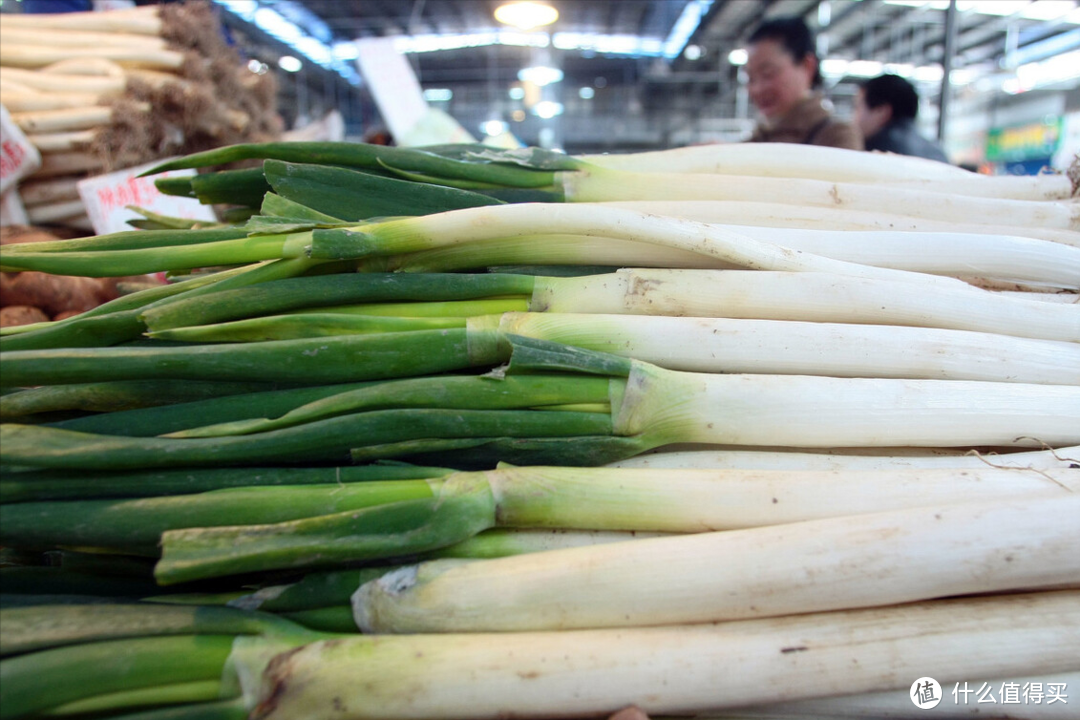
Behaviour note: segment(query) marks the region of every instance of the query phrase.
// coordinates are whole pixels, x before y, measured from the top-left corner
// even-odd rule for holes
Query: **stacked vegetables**
[[[736,165],[743,175],[689,174],[734,151],[698,149],[689,168],[679,152],[621,160],[451,146],[419,150],[302,143],[235,146],[169,163],[169,169],[262,158],[263,168],[160,181],[164,191],[259,209],[245,225],[191,229],[169,218],[148,217],[143,231],[2,250],[4,269],[105,276],[170,271],[175,283],[134,293],[65,321],[7,330],[0,339],[1,401],[0,543],[9,548],[2,601],[36,607],[17,615],[27,639],[6,667],[79,667],[92,661],[94,645],[38,650],[50,604],[121,596],[149,626],[175,627],[191,651],[166,688],[111,666],[110,699],[59,698],[5,714],[133,708],[230,717],[474,717],[599,714],[635,703],[653,712],[698,713],[789,700],[900,690],[925,673],[945,682],[1078,673],[1077,447],[1080,442],[1080,234],[1068,180],[982,178],[913,160],[785,146],[803,176],[819,154],[825,168],[806,181],[776,180],[776,165]],[[229,616],[218,629],[197,629],[176,606],[227,604],[263,614]],[[790,204],[742,203],[738,188],[770,193]],[[828,708],[880,701],[853,697],[814,706]],[[373,635],[323,638],[278,621],[323,632]],[[149,652],[172,653],[155,638],[139,638]]]
[[[78,178],[138,165],[160,158],[238,142],[274,139],[282,130],[275,109],[273,76],[251,72],[220,34],[220,25],[208,2],[191,2],[113,11],[29,16],[5,13],[0,31],[0,100],[43,157],[43,166],[19,187],[20,196],[32,223],[85,226],[85,215],[76,187]]]

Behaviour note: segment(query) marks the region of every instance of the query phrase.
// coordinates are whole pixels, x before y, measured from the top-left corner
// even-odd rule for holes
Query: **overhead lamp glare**
[[[278,63],[279,67],[286,72],[295,73],[302,69],[303,65],[302,61],[294,56],[288,55],[284,55],[279,58]]]
[[[554,23],[559,18],[559,13],[555,8],[543,3],[526,1],[506,3],[500,6],[494,11],[494,17],[498,22],[527,31]]]
[[[561,69],[545,66],[534,66],[520,70],[518,74],[518,79],[523,82],[527,82],[532,83],[538,86],[544,86],[559,82],[563,79],[564,75]]]

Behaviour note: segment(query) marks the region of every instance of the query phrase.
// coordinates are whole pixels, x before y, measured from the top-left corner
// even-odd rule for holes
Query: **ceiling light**
[[[507,131],[508,127],[505,122],[498,120],[490,120],[481,124],[481,129],[487,136],[497,136]]]
[[[512,87],[509,91],[509,97],[513,100],[522,100],[525,96],[525,92],[524,88],[518,87]]]
[[[549,119],[562,113],[564,109],[562,104],[554,101],[542,101],[533,106],[533,113],[544,119]]]
[[[294,73],[302,69],[303,63],[299,59],[294,56],[288,55],[279,57],[278,64],[281,69],[287,72]]]
[[[544,86],[558,82],[563,79],[563,73],[560,69],[544,66],[535,66],[522,69],[518,74],[518,79],[523,82],[529,82],[539,86]]]
[[[698,45],[690,44],[692,45],[687,45],[683,53],[684,57],[688,60],[693,61],[699,60],[703,53],[702,48]]]
[[[526,118],[526,114],[523,110],[517,109],[511,114],[511,118],[516,122],[523,122]]]
[[[679,17],[674,24],[663,45],[663,53],[666,58],[672,59],[681,54],[686,44],[697,29],[703,17],[712,5],[714,0],[691,0],[684,7]]]
[[[453,96],[452,90],[445,88],[429,88],[423,90],[423,98],[429,102],[445,102],[451,100]]]
[[[581,87],[578,92],[579,97],[586,100],[591,99],[595,96],[595,90],[591,87]]]
[[[543,3],[525,1],[508,3],[500,6],[494,12],[495,19],[501,23],[525,30],[530,30],[554,23],[559,17],[558,11],[554,8]]]
[[[748,51],[742,48],[738,48],[731,51],[728,56],[728,60],[731,65],[741,66],[746,64],[748,60]]]

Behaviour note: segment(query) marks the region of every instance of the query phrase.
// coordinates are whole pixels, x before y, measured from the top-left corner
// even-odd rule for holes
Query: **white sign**
[[[391,135],[397,138],[405,134],[426,114],[428,107],[417,78],[406,57],[396,50],[392,38],[364,38],[356,42],[359,69],[375,101]]]
[[[157,161],[148,164],[82,180],[77,183],[79,194],[85,205],[95,233],[104,234],[132,230],[126,221],[142,217],[126,206],[133,205],[163,215],[212,222],[216,221],[212,207],[200,204],[196,199],[165,195],[159,192],[154,184],[155,178],[189,176],[196,174],[194,169],[177,170],[146,177],[137,177],[142,173],[165,161]]]
[[[6,108],[0,105],[0,196],[21,179],[41,167],[41,158],[37,149],[33,146],[19,127],[15,124]]]

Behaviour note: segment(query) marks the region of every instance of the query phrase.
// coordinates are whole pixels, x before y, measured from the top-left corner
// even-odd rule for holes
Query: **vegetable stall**
[[[170,282],[128,293],[69,318],[0,329],[0,535],[4,564],[0,569],[0,717],[247,718],[403,718],[604,717],[631,705],[664,717],[878,717],[912,711],[907,692],[913,680],[1080,682],[1080,503],[1080,206],[1068,177],[990,178],[927,161],[806,146],[717,146],[625,156],[587,156],[457,145],[406,148],[301,142],[234,145],[173,160],[151,171],[198,167],[200,175],[159,180],[163,192],[246,209],[247,221],[208,226],[147,214],[138,231],[2,247],[2,270],[99,278],[168,273]],[[252,169],[218,168],[243,159]]]

